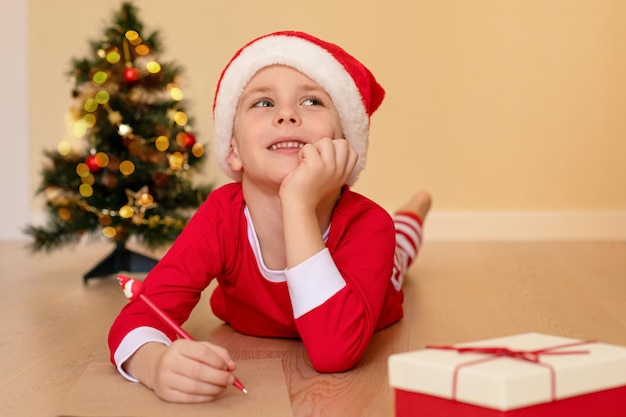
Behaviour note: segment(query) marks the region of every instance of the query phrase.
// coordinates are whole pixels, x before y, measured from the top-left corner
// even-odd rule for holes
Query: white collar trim
[[[248,228],[247,229],[248,240],[256,259],[259,270],[266,280],[277,283],[286,281],[284,270],[274,270],[267,267],[264,262],[263,259],[259,241],[255,229],[252,219],[247,206],[244,206],[244,214],[246,218]],[[330,224],[322,236],[325,244],[327,241],[330,229]]]

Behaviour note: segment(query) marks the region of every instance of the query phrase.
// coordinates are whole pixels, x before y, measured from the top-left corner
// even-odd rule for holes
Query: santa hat
[[[231,171],[226,161],[229,154],[235,115],[240,96],[251,78],[262,68],[276,64],[292,67],[310,78],[326,90],[330,96],[341,120],[342,127],[345,138],[358,155],[357,164],[348,181],[349,186],[354,183],[365,166],[368,146],[369,127],[370,117],[382,102],[385,92],[375,79],[372,73],[360,62],[337,45],[326,42],[303,32],[283,31],[262,36],[250,42],[237,52],[223,71],[218,83],[213,106],[214,124],[214,153],[219,165],[228,176],[237,181],[241,180],[240,174]]]

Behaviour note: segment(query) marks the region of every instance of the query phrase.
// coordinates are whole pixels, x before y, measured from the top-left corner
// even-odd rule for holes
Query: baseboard
[[[626,241],[626,211],[481,211],[471,212],[467,211],[439,212],[430,213],[426,220],[424,232],[425,240],[436,241]],[[11,233],[0,234],[0,240],[27,239],[17,229]],[[42,224],[46,221],[44,213],[35,213],[30,217],[33,224]]]
[[[430,214],[426,221],[424,233],[426,240],[437,241],[626,241],[626,211],[493,211],[487,212],[434,212]]]

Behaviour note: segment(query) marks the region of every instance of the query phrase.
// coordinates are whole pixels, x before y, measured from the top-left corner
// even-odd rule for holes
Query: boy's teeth
[[[271,150],[274,150],[284,148],[301,148],[305,145],[299,142],[280,142],[282,143],[275,144],[270,147]]]

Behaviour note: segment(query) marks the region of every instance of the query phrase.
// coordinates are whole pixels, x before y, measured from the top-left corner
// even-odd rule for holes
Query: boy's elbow
[[[347,352],[340,349],[333,351],[329,349],[329,350],[313,355],[309,355],[313,367],[317,372],[324,373],[338,373],[347,371],[355,367],[361,356],[354,353]]]

